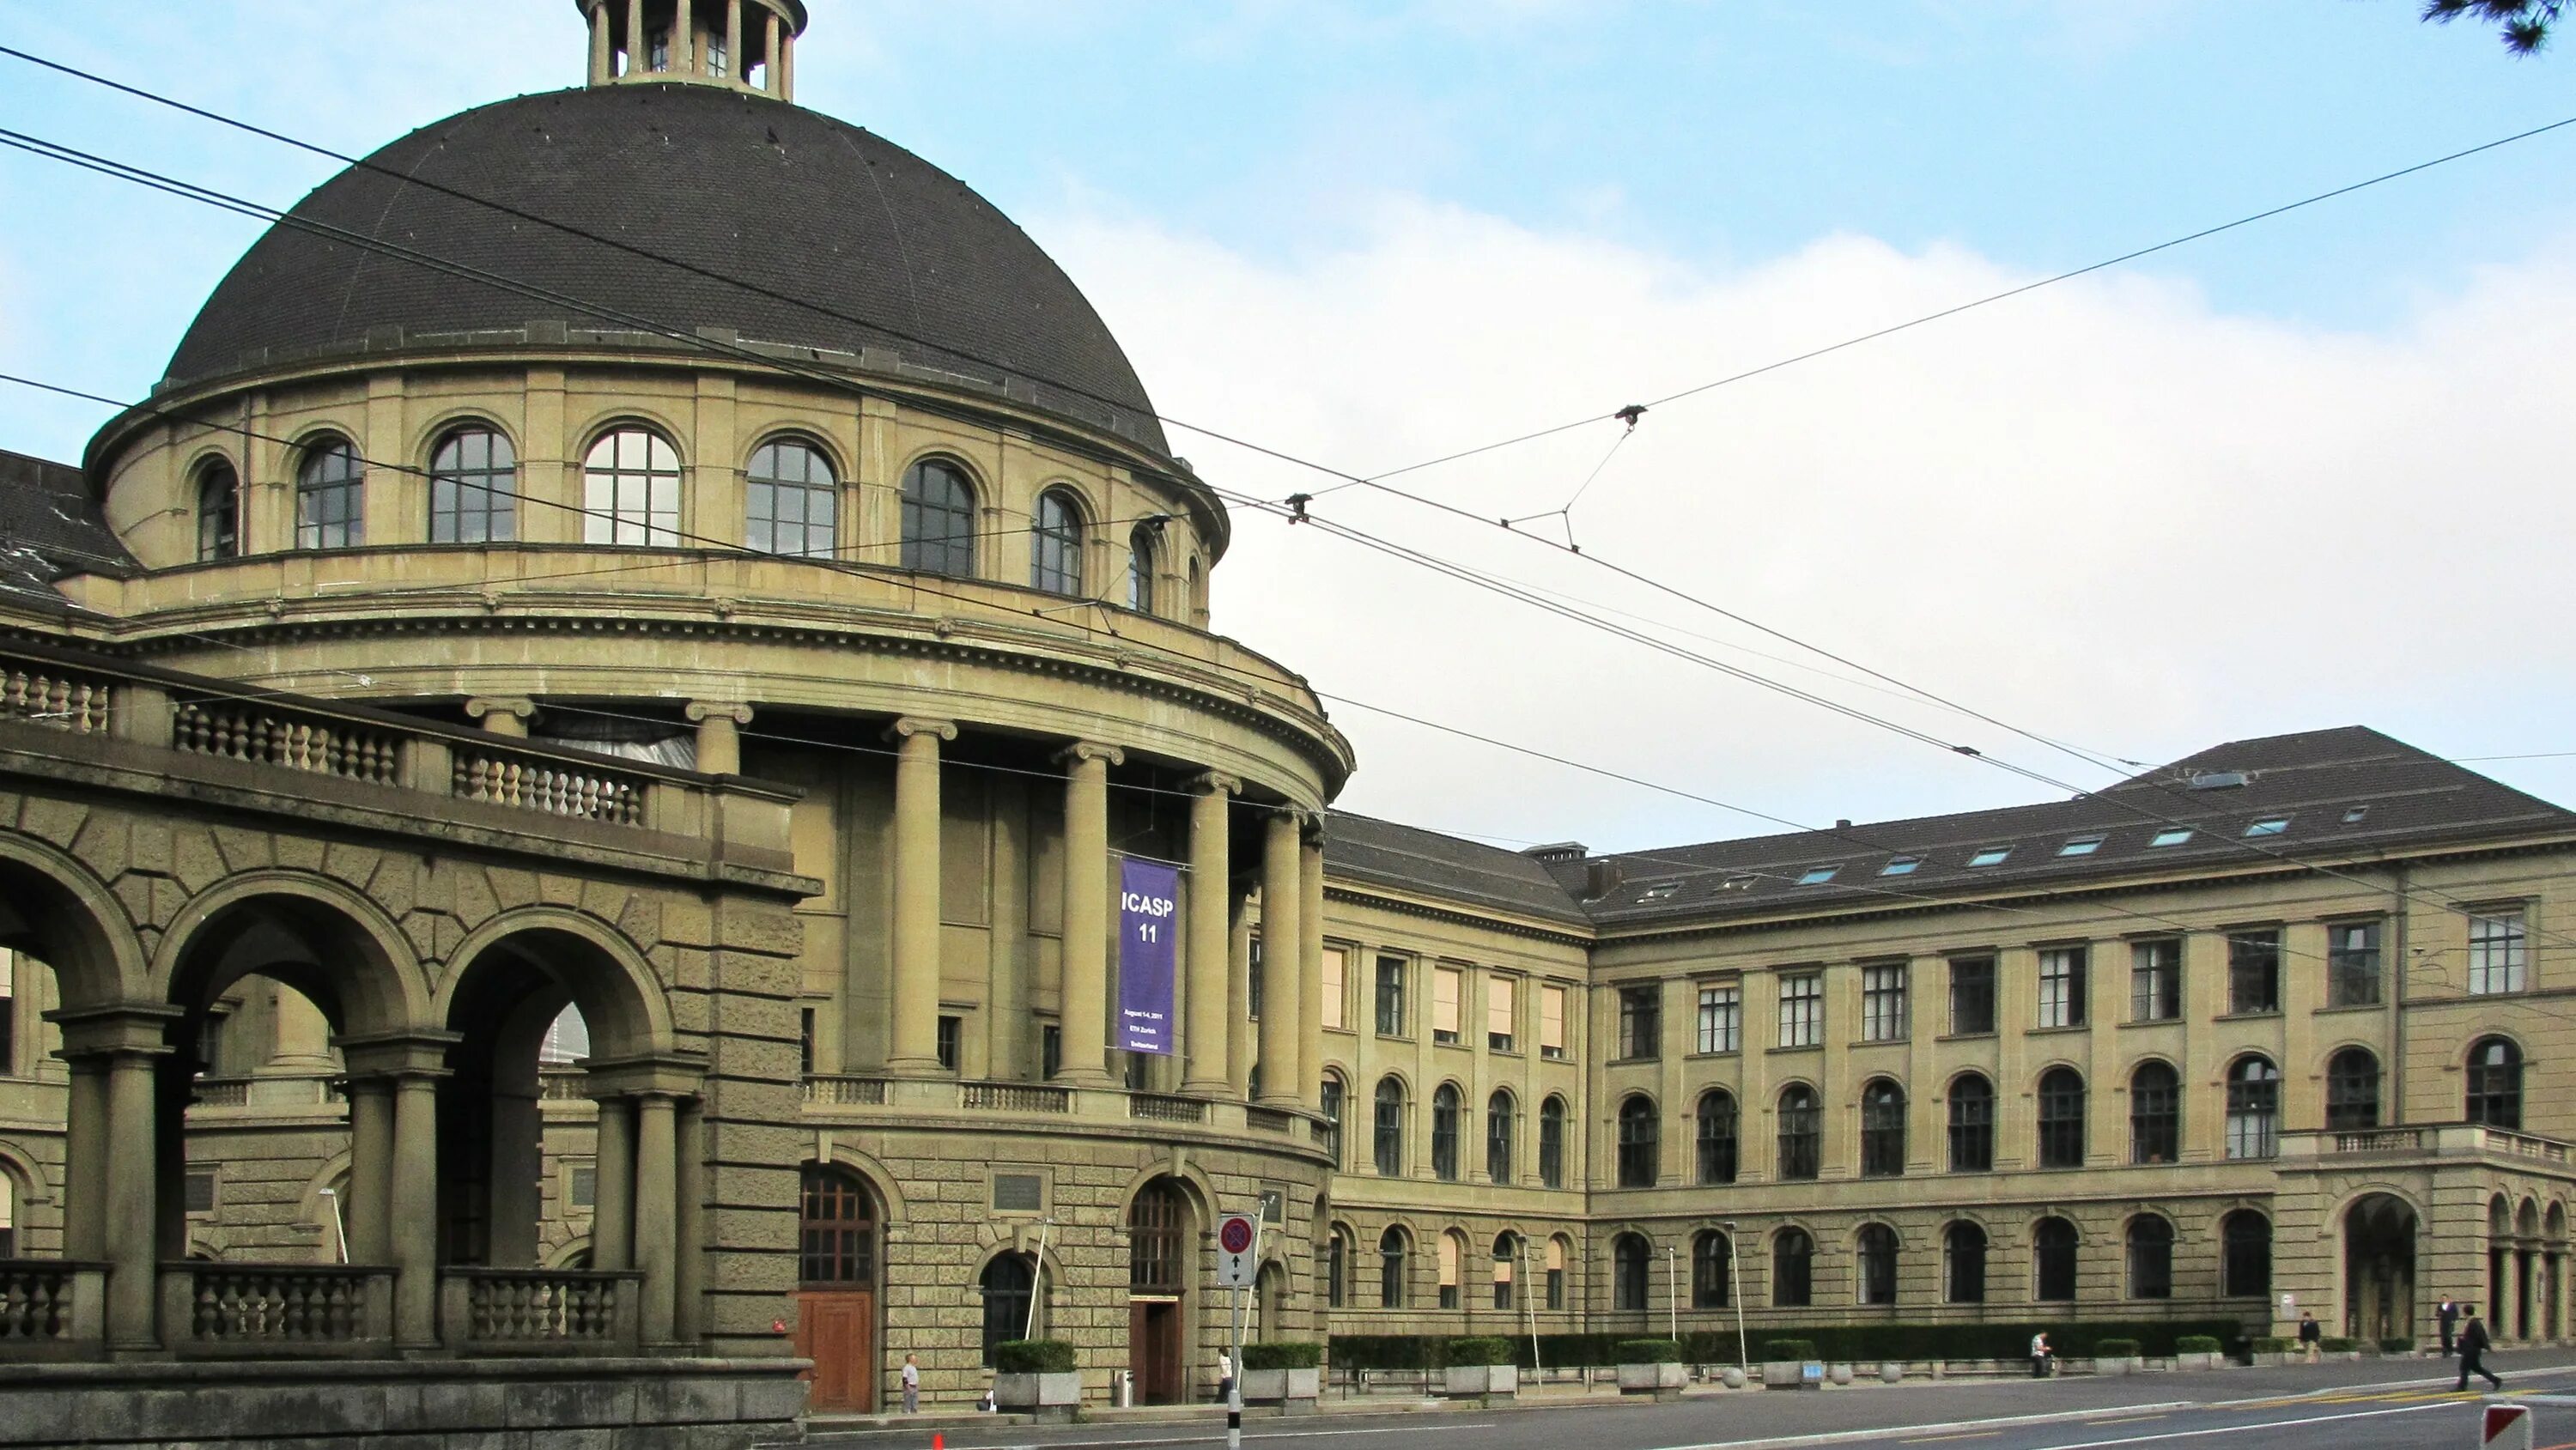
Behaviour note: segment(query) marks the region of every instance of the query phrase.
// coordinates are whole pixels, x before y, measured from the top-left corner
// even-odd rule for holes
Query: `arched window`
[[[2330,1131],[2356,1131],[2372,1129],[2379,1125],[2380,1067],[2376,1056],[2365,1048],[2353,1047],[2339,1051],[2328,1061],[2326,1125]]]
[[[1944,1300],[1950,1303],[1977,1304],[1985,1301],[1988,1236],[1981,1226],[1969,1221],[1953,1221],[1944,1230]]]
[[[1543,1100],[1539,1123],[1539,1174],[1543,1187],[1555,1189],[1564,1187],[1564,1171],[1566,1107],[1562,1097],[1552,1095]]]
[[[356,548],[364,543],[363,497],[364,469],[353,446],[345,439],[327,436],[308,445],[297,473],[297,548],[302,549]]]
[[[2077,1295],[2077,1237],[2073,1225],[2061,1217],[2046,1217],[2034,1226],[2032,1241],[2034,1298],[2041,1301],[2072,1301]]]
[[[1496,1090],[1488,1100],[1486,1142],[1486,1170],[1489,1181],[1498,1185],[1510,1184],[1513,1174],[1513,1150],[1516,1127],[1515,1101],[1509,1090]]]
[[[196,493],[197,537],[197,560],[204,562],[236,558],[241,554],[240,493],[237,474],[228,462],[216,459],[199,470]]]
[[[1341,1308],[1348,1302],[1349,1276],[1353,1261],[1351,1236],[1347,1227],[1337,1224],[1332,1227],[1328,1239],[1326,1253],[1326,1266],[1328,1307]]]
[[[2168,1063],[2152,1060],[2140,1064],[2133,1073],[2130,1085],[2130,1108],[2133,1164],[2170,1164],[2178,1161],[2180,1094],[2179,1076]]]
[[[2267,1159],[2277,1156],[2280,1074],[2272,1062],[2258,1055],[2247,1055],[2232,1065],[2227,1078],[2226,1156],[2231,1159]]]
[[[2221,1294],[2231,1297],[2269,1298],[2271,1288],[2272,1231],[2269,1220],[2254,1210],[2236,1210],[2222,1220],[2221,1232],[2223,1253]]]
[[[2085,1154],[2085,1127],[2086,1093],[2082,1076],[2071,1068],[2062,1067],[2051,1069],[2040,1078],[2038,1094],[2038,1141],[2040,1167],[2082,1167]]]
[[[2518,1131],[2522,1124],[2522,1060],[2517,1045],[2503,1037],[2488,1037],[2472,1045],[2467,1058],[2465,1121]]]
[[[1613,1310],[1640,1311],[1648,1308],[1650,1276],[1650,1246],[1642,1235],[1631,1232],[1617,1235],[1613,1244]]]
[[[1891,1080],[1879,1079],[1864,1086],[1861,1101],[1861,1172],[1864,1177],[1902,1176],[1906,1166],[1906,1102],[1902,1089]]]
[[[1492,1273],[1493,1309],[1508,1311],[1515,1307],[1514,1290],[1516,1269],[1525,1251],[1523,1240],[1507,1230],[1498,1235],[1493,1244]]]
[[[1729,1236],[1718,1230],[1711,1229],[1700,1232],[1694,1239],[1692,1253],[1692,1302],[1694,1308],[1723,1308],[1731,1303],[1732,1251]]]
[[[2128,1297],[2140,1299],[2166,1299],[2172,1296],[2172,1266],[2174,1231],[2170,1222],[2159,1216],[2148,1214],[2133,1218],[2127,1227],[2126,1242]]]
[[[1554,1310],[1563,1310],[1566,1301],[1565,1286],[1566,1270],[1570,1255],[1570,1247],[1567,1239],[1560,1235],[1550,1238],[1547,1254],[1545,1307]]]
[[[1338,1070],[1327,1069],[1321,1079],[1319,1109],[1330,1128],[1328,1146],[1336,1171],[1342,1167],[1343,1122],[1347,1103],[1347,1085]]]
[[[1454,1085],[1443,1083],[1435,1092],[1432,1108],[1431,1154],[1434,1177],[1444,1181],[1456,1181],[1459,1177],[1459,1142],[1462,1106],[1460,1093]]]
[[[680,472],[677,452],[672,444],[651,430],[629,427],[606,433],[593,444],[586,459],[584,477],[585,541],[592,544],[661,547],[677,546],[680,505]]]
[[[1083,594],[1083,527],[1081,509],[1073,495],[1063,489],[1051,489],[1040,495],[1032,519],[1031,583],[1036,589],[1077,598]]]
[[[1404,1308],[1408,1243],[1404,1229],[1391,1225],[1383,1231],[1380,1239],[1379,1292],[1380,1308]]]
[[[837,546],[838,479],[826,454],[803,439],[785,438],[765,443],[753,453],[746,474],[746,546],[752,551],[802,557],[834,557]]]
[[[1617,1178],[1621,1188],[1652,1187],[1658,1181],[1659,1123],[1654,1103],[1642,1094],[1633,1094],[1622,1101],[1618,1113]]]
[[[1004,1252],[988,1262],[979,1282],[983,1303],[982,1366],[993,1368],[995,1347],[1000,1343],[1030,1338],[1031,1303],[1035,1284],[1034,1260],[1029,1254]]]
[[[1815,1091],[1803,1084],[1792,1084],[1779,1095],[1777,1131],[1778,1177],[1783,1180],[1813,1180],[1820,1175],[1820,1103]]]
[[[1779,1231],[1774,1238],[1772,1276],[1772,1304],[1777,1307],[1808,1307],[1812,1301],[1812,1273],[1814,1246],[1812,1237],[1803,1229],[1790,1227]]]
[[[1166,1177],[1147,1184],[1132,1201],[1128,1216],[1132,1289],[1149,1293],[1178,1294],[1187,1282],[1187,1207],[1180,1188]]]
[[[1146,522],[1133,529],[1130,536],[1127,607],[1141,613],[1151,613],[1154,609],[1157,527]]]
[[[1899,1242],[1893,1229],[1886,1224],[1872,1223],[1861,1226],[1856,1236],[1856,1255],[1859,1281],[1858,1298],[1862,1305],[1893,1305],[1897,1300]]]
[[[436,544],[475,544],[515,540],[515,450],[505,435],[486,427],[463,427],[444,434],[433,451],[430,474],[429,540]]]
[[[1697,1105],[1697,1181],[1703,1185],[1733,1184],[1738,1174],[1739,1114],[1735,1099],[1723,1089],[1710,1089],[1702,1094]]]
[[[1462,1308],[1462,1281],[1463,1265],[1466,1254],[1466,1241],[1463,1233],[1453,1228],[1444,1232],[1437,1241],[1438,1307],[1445,1309]]]
[[[800,1200],[800,1283],[807,1287],[845,1288],[873,1286],[877,1268],[875,1218],[869,1193],[855,1174],[837,1167],[807,1164],[802,1173]]]
[[[1404,1091],[1400,1080],[1390,1075],[1379,1082],[1374,1093],[1373,1154],[1375,1171],[1381,1176],[1393,1177],[1402,1175],[1404,1167],[1403,1140]]]
[[[935,459],[918,462],[907,470],[901,488],[900,526],[901,532],[900,561],[903,568],[957,577],[971,577],[975,569],[976,502],[973,488],[962,471],[951,463]]]
[[[1953,1173],[1992,1171],[1994,1139],[1994,1091],[1988,1079],[1972,1072],[1953,1080],[1948,1091],[1949,1168]]]

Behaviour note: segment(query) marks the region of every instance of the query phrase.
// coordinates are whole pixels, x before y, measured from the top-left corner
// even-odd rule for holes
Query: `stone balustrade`
[[[451,1267],[442,1272],[439,1301],[440,1339],[452,1353],[514,1355],[547,1354],[592,1355],[636,1352],[640,1342],[640,1305],[643,1274],[633,1271]]]
[[[0,666],[0,718],[20,720],[78,733],[103,733],[109,728],[112,691],[107,679],[80,671],[66,670],[36,662],[11,660]]]
[[[2285,1160],[2357,1157],[2487,1157],[2516,1158],[2563,1165],[2571,1162],[2571,1145],[2558,1140],[2474,1123],[2441,1123],[2360,1129],[2283,1132],[2280,1138],[2280,1157]]]
[[[159,1274],[161,1330],[165,1348],[181,1356],[240,1358],[260,1357],[373,1356],[392,1352],[394,1269],[387,1267],[317,1264],[260,1265],[184,1262],[162,1264]]]
[[[13,1258],[0,1260],[0,1356],[10,1360],[95,1357],[104,1341],[104,1297],[108,1265],[85,1261]]]

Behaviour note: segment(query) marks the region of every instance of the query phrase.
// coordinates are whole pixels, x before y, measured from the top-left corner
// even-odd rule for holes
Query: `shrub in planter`
[[[1512,1342],[1499,1337],[1461,1337],[1447,1341],[1443,1392],[1452,1397],[1484,1398],[1516,1395],[1518,1371]]]
[[[2399,1355],[2412,1354],[2415,1350],[2415,1342],[2411,1337],[2393,1336],[2378,1340],[2378,1348],[2384,1354]]]
[[[1676,1398],[1687,1383],[1688,1376],[1681,1344],[1673,1339],[1631,1339],[1620,1341],[1617,1347],[1619,1388],[1623,1394],[1650,1394],[1659,1399]]]
[[[2140,1342],[2130,1338],[2104,1338],[2096,1341],[2093,1347],[2095,1358],[2134,1358],[2141,1354]]]
[[[1447,1344],[1447,1363],[1453,1366],[1487,1366],[1516,1364],[1513,1342],[1500,1337],[1480,1337],[1453,1338]]]
[[[1249,1343],[1243,1347],[1242,1366],[1246,1371],[1256,1371],[1317,1368],[1322,1362],[1323,1344],[1310,1341],[1270,1341]]]
[[[1626,1339],[1619,1342],[1617,1348],[1619,1364],[1656,1363],[1683,1363],[1682,1348],[1679,1341],[1671,1339]]]
[[[1243,1346],[1240,1391],[1246,1403],[1278,1404],[1292,1408],[1302,1401],[1310,1408],[1320,1395],[1320,1364],[1324,1347],[1316,1342],[1264,1341]]]
[[[2175,1346],[2177,1354],[2213,1354],[2223,1352],[2223,1343],[2215,1337],[2200,1335],[2185,1335],[2176,1339]]]
[[[1813,1340],[1797,1338],[1777,1338],[1765,1341],[1765,1360],[1772,1362],[1793,1362],[1804,1363],[1818,1358],[1817,1346]]]
[[[1048,1374],[1073,1372],[1077,1369],[1076,1348],[1068,1341],[1044,1339],[1034,1340],[1005,1341],[996,1345],[994,1351],[995,1366],[998,1372],[1006,1374]]]
[[[1079,1404],[1081,1385],[1074,1345],[1062,1340],[1023,1340],[998,1343],[993,1353],[997,1372],[993,1390],[998,1408],[1009,1411],[1026,1411],[1052,1417],[1068,1417]]]
[[[2265,1336],[2252,1339],[2251,1348],[2254,1353],[2289,1353],[2297,1347],[2293,1338]]]

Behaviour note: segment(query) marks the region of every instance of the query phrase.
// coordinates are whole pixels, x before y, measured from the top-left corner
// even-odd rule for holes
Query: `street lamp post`
[[[1678,1344],[1677,1248],[1669,1242],[1666,1247],[1668,1266],[1668,1338]]]
[[[1739,1336],[1739,1369],[1749,1377],[1749,1356],[1747,1348],[1740,1269],[1740,1249],[1736,1221],[1725,1221],[1722,1225],[1728,1241],[1731,1296],[1735,1305]]]

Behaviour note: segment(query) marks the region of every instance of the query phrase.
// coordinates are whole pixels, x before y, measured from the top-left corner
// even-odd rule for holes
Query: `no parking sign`
[[[1256,1221],[1250,1216],[1231,1214],[1220,1218],[1217,1231],[1218,1281],[1220,1287],[1241,1288],[1252,1286],[1255,1277],[1257,1228]]]

